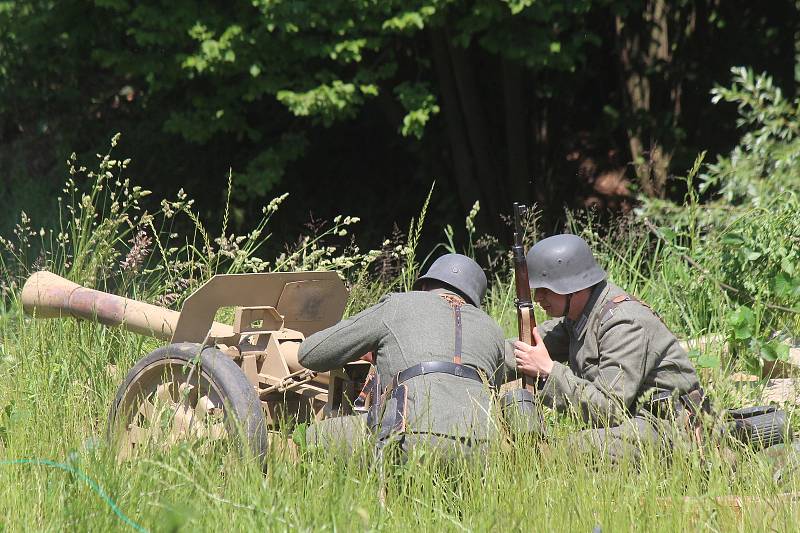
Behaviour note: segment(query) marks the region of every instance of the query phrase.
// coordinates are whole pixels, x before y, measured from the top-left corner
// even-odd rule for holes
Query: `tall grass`
[[[156,345],[152,340],[86,322],[29,320],[14,312],[3,321],[0,435],[2,460],[45,459],[62,463],[85,474],[105,491],[124,514],[145,529],[156,531],[211,530],[409,530],[482,531],[495,528],[587,531],[599,526],[607,531],[648,530],[687,530],[705,526],[718,530],[793,530],[800,514],[798,506],[778,495],[794,489],[797,479],[791,467],[775,480],[776,466],[763,457],[735,448],[735,468],[726,454],[712,448],[702,464],[697,454],[678,449],[668,462],[655,453],[647,453],[638,468],[632,464],[612,465],[601,457],[579,455],[565,440],[575,423],[548,415],[552,436],[544,443],[494,441],[486,461],[443,466],[419,455],[387,472],[385,504],[378,497],[381,481],[371,463],[371,450],[365,448],[345,457],[332,452],[307,453],[298,459],[277,444],[270,452],[265,474],[256,463],[226,449],[199,455],[187,442],[166,450],[151,450],[133,460],[119,463],[101,437],[112,397],[126,370]],[[129,528],[80,476],[44,464],[3,464],[0,468],[0,513],[6,530],[123,530]],[[635,285],[669,310],[668,317],[683,317],[675,298],[657,290],[674,271],[661,271],[672,263],[649,260],[654,282]],[[511,283],[497,277],[485,305],[488,311],[512,330]],[[636,239],[605,262],[613,279],[625,279],[644,257]],[[722,379],[721,369],[704,377],[722,403],[756,401],[757,390],[739,391]],[[728,494],[755,498],[739,512],[714,498]],[[369,276],[362,275],[353,294],[371,294]]]
[[[131,461],[119,463],[99,437],[111,398],[123,372],[153,346],[135,336],[86,323],[21,321],[3,330],[6,353],[0,390],[3,401],[2,459],[43,458],[67,464],[94,480],[129,518],[152,531],[215,530],[386,530],[430,529],[481,531],[498,528],[564,531],[589,530],[598,525],[607,531],[650,530],[685,530],[708,527],[718,530],[795,530],[799,506],[776,496],[795,487],[797,480],[791,470],[776,482],[773,467],[765,458],[737,449],[738,468],[731,468],[728,458],[713,448],[702,465],[697,455],[678,449],[668,462],[656,454],[646,454],[640,466],[612,465],[601,458],[578,455],[565,441],[573,423],[551,419],[552,437],[545,443],[495,441],[486,462],[467,462],[446,468],[416,455],[405,465],[388,471],[385,507],[379,501],[380,478],[370,466],[371,449],[362,449],[348,456],[325,452],[295,458],[277,445],[270,451],[265,475],[259,466],[236,453],[219,450],[213,454],[197,455],[188,443],[165,450],[153,450]],[[6,530],[123,530],[127,527],[89,485],[75,475],[46,466],[0,465],[0,513]],[[757,498],[739,514],[712,498],[731,494]],[[684,495],[696,498],[684,503]],[[108,367],[113,359],[118,370]]]

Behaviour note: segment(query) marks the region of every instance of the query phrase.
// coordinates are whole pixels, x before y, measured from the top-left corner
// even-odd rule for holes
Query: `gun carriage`
[[[213,442],[235,436],[243,438],[255,454],[262,456],[267,452],[268,433],[291,429],[292,425],[335,414],[349,414],[370,367],[366,362],[349,363],[344,369],[318,373],[302,367],[297,360],[298,347],[306,336],[332,325],[341,319],[348,293],[336,272],[261,273],[214,276],[186,299],[180,312],[80,286],[49,272],[36,272],[26,281],[21,296],[24,312],[37,318],[71,317],[90,320],[170,342],[137,361],[120,386],[109,412],[108,431],[123,458],[132,455],[138,447],[189,439]],[[232,325],[214,321],[220,308],[234,308]]]

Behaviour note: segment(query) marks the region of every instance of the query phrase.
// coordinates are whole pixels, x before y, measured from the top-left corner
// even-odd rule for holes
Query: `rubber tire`
[[[249,450],[263,462],[267,452],[268,444],[265,415],[260,401],[253,387],[240,368],[232,359],[214,347],[206,347],[202,350],[200,369],[201,375],[218,390],[223,401],[224,424],[229,435],[240,435],[246,439]],[[155,350],[135,364],[118,389],[108,418],[107,435],[110,441],[114,438],[118,426],[116,419],[119,408],[126,392],[147,367],[163,359],[177,359],[187,363],[193,361],[200,349],[200,345],[195,343],[178,343],[164,346]]]

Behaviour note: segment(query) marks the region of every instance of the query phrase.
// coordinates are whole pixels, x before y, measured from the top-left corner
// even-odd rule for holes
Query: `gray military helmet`
[[[414,285],[414,289],[419,289],[422,281],[427,280],[437,280],[451,286],[459,291],[475,306],[479,308],[487,289],[487,279],[483,270],[472,258],[459,254],[447,254],[440,257],[433,263],[425,274],[417,279]]]
[[[567,234],[562,234],[549,237],[538,242],[530,249],[526,257],[530,286],[534,288],[547,288],[558,294],[570,294],[590,287],[607,278],[607,274],[597,263],[587,243],[581,238],[575,235]]]

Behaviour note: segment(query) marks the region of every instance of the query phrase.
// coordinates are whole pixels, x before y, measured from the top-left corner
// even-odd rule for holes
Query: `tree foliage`
[[[236,0],[225,2],[138,0],[28,0],[0,2],[0,160],[14,153],[41,165],[17,171],[28,175],[53,170],[74,147],[93,153],[113,131],[123,131],[148,186],[185,185],[196,189],[211,179],[220,180],[233,168],[235,188],[245,212],[274,189],[298,191],[304,198],[331,182],[339,186],[328,198],[347,202],[355,190],[373,189],[366,203],[378,213],[389,207],[382,198],[388,190],[417,190],[414,207],[433,177],[440,179],[453,198],[439,200],[443,211],[466,213],[477,199],[482,203],[485,229],[497,230],[497,217],[514,199],[540,202],[555,217],[563,205],[592,194],[592,179],[605,168],[633,163],[631,175],[646,195],[668,195],[670,168],[682,165],[709,126],[698,123],[693,112],[708,103],[708,90],[725,75],[730,61],[769,65],[785,81],[787,49],[793,51],[794,2],[758,7],[746,2],[635,0]],[[724,135],[711,150],[727,149]],[[206,191],[206,205],[214,206],[214,192]]]

